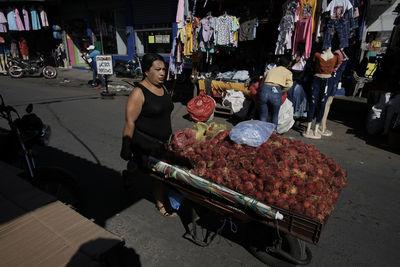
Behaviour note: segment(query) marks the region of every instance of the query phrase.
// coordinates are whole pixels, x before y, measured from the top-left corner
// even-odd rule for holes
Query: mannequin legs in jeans
[[[265,121],[266,123],[268,116],[268,105],[270,105],[271,109],[271,122],[275,124],[276,126],[278,123],[278,116],[281,103],[281,88],[280,86],[276,86],[265,84],[264,83],[261,87],[259,95],[260,118],[261,121]]]
[[[318,139],[322,138],[319,132],[319,127],[325,111],[326,102],[329,96],[328,94],[327,87],[326,87],[330,78],[321,78],[317,76],[314,76],[312,84],[312,92],[310,98],[309,105],[309,109],[307,115],[307,121],[308,123],[306,132],[303,133],[303,136],[307,138]],[[318,107],[316,118],[315,130],[312,134],[311,127],[317,105]]]

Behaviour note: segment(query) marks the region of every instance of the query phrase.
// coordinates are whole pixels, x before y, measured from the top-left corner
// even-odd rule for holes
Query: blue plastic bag
[[[184,199],[183,195],[179,193],[179,192],[172,188],[168,188],[168,196],[171,206],[174,210],[179,210],[180,207]]]
[[[257,147],[266,142],[272,133],[275,129],[275,124],[270,123],[257,120],[249,120],[241,122],[234,127],[232,129],[229,135],[232,141],[238,144],[245,144],[253,147]]]

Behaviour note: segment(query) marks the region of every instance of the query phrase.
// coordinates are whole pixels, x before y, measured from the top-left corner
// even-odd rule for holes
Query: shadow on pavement
[[[78,250],[66,266],[71,267],[86,266],[91,265],[95,265],[115,267],[141,267],[140,257],[134,249],[125,247],[122,243],[116,245],[116,240],[100,238],[86,243],[80,246]],[[101,255],[94,255],[91,253],[106,249],[107,252]],[[108,250],[109,247],[114,247],[110,250]],[[91,263],[87,261],[92,261]]]
[[[366,119],[370,108],[367,103],[362,101],[359,99],[351,97],[346,98],[335,98],[331,106],[328,119],[335,122],[342,124],[348,127],[347,134],[352,135],[365,141],[369,145],[391,152],[396,153],[400,153],[387,145],[387,137],[380,134],[376,135],[369,135],[366,130]]]
[[[81,193],[82,208],[78,211],[87,218],[94,219],[97,224],[104,227],[107,220],[138,201],[144,198],[153,202],[151,187],[151,177],[138,177],[134,181],[133,187],[128,192],[123,185],[123,179],[120,173],[110,168],[103,166],[52,147],[37,147],[35,152],[38,166],[51,166],[63,168],[67,170],[74,175]]]

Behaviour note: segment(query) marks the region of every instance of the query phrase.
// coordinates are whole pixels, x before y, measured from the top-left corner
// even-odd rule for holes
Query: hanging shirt
[[[315,17],[315,12],[317,4],[317,0],[300,0],[299,7],[299,18],[307,18],[311,17],[312,21],[312,29],[314,33],[315,31],[315,27],[316,25],[314,17]]]
[[[207,16],[207,17],[202,19],[200,22],[200,29],[199,36],[200,41],[199,45],[200,49],[204,52],[208,51],[212,53],[214,52],[214,34],[215,22],[215,18],[211,16]]]
[[[232,29],[232,19],[230,16],[226,15],[222,15],[216,19],[215,34],[215,39],[216,45],[227,46],[233,43],[234,35],[234,33]]]
[[[21,19],[19,15],[19,13],[18,9],[15,9],[14,12],[16,22],[18,30],[19,31],[25,31],[25,29]]]
[[[193,22],[191,19],[190,21],[186,23],[185,28],[184,48],[184,56],[191,56],[193,53]]]
[[[257,20],[256,18],[249,20],[241,23],[240,26],[239,37],[239,41],[243,41],[254,40],[254,33],[255,27]]]
[[[28,12],[26,9],[22,9],[23,18],[24,20],[25,30],[28,31],[30,30],[30,22]]]
[[[38,9],[39,11],[42,24],[43,27],[45,27],[49,26],[49,24],[46,12],[41,8]]]
[[[13,10],[9,10],[8,12],[7,10],[7,19],[10,32],[11,31],[18,31],[17,23],[16,22],[15,15]]]
[[[30,11],[31,15],[32,25],[32,29],[35,30],[40,30],[41,28],[41,27],[38,14],[36,10],[32,8]]]
[[[179,28],[183,28],[184,26],[184,7],[185,1],[183,0],[179,0],[178,3],[177,11],[176,15],[176,19],[177,27]]]
[[[232,23],[233,39],[233,47],[237,47],[238,45],[239,35],[238,31],[239,32],[240,27],[239,22],[235,16],[232,16]]]
[[[353,7],[349,0],[332,0],[329,4],[326,10],[330,12],[331,19],[339,19],[343,17],[345,12]]]
[[[0,13],[0,32],[7,32],[7,26],[6,28],[7,20],[3,12],[1,10]]]

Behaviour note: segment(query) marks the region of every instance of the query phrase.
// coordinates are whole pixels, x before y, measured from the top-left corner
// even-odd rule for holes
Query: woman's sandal
[[[177,215],[177,213],[175,212],[171,212],[173,213],[168,212],[164,206],[163,204],[162,206],[158,207],[157,205],[156,208],[161,215],[168,218],[176,217]],[[164,212],[161,211],[164,210]]]

